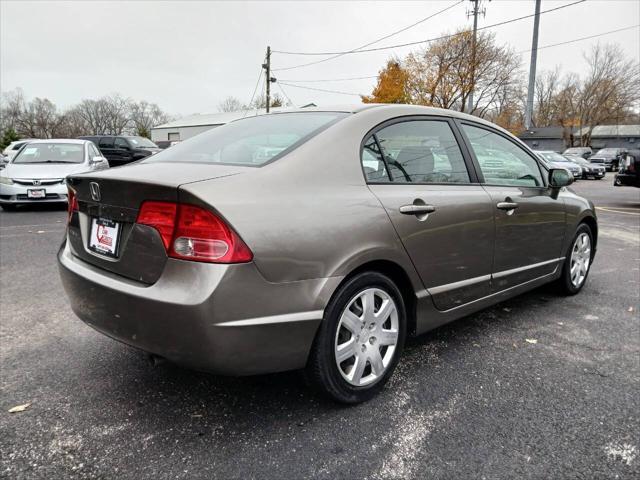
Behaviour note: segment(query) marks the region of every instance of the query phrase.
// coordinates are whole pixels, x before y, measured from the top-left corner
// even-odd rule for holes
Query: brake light
[[[253,254],[239,236],[220,218],[206,209],[192,205],[147,201],[142,204],[136,223],[152,226],[160,233],[168,256],[181,259],[214,263],[238,263],[251,261]]]
[[[177,204],[168,202],[163,202],[147,201],[142,204],[136,223],[153,227],[160,233],[166,251],[168,251],[171,244],[174,229],[177,210]]]
[[[68,223],[70,223],[74,212],[78,212],[79,208],[76,193],[72,188],[68,187]]]

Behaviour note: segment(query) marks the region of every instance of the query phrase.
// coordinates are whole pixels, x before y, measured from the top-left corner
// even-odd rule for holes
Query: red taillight
[[[143,203],[138,216],[137,223],[151,226],[157,229],[162,237],[165,248],[170,257],[189,260],[216,263],[238,263],[251,261],[253,256],[251,251],[235,232],[226,225],[224,221],[211,212],[197,206],[164,202],[154,202],[150,201]]]
[[[142,204],[136,223],[153,227],[159,232],[164,244],[165,250],[169,250],[175,226],[175,222],[177,210],[177,204],[168,202],[163,202],[147,201]]]
[[[72,188],[68,187],[68,223],[70,223],[72,218],[73,213],[78,211],[79,209],[76,193]]]

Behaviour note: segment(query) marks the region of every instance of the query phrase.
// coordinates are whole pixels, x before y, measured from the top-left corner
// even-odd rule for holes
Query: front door
[[[363,168],[370,188],[385,208],[424,285],[439,310],[447,310],[485,296],[489,294],[494,244],[494,223],[491,199],[482,186],[473,182],[475,174],[466,163],[451,123],[447,120],[434,117],[409,117],[383,124],[365,141],[362,156]]]
[[[491,197],[496,230],[492,285],[493,292],[506,289],[551,273],[561,266],[561,254],[566,222],[564,201],[547,184],[547,171],[529,152],[502,133],[483,126],[462,122],[461,127],[469,143],[485,189]]]

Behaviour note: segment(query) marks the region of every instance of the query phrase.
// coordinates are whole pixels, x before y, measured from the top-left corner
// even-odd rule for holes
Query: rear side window
[[[413,120],[396,123],[381,129],[372,136],[380,146],[382,155],[387,171],[379,168],[374,174],[371,170],[372,139],[368,140],[363,149],[362,159],[364,171],[368,181],[390,181],[394,183],[469,183],[470,179],[462,153],[448,122],[439,120]],[[379,174],[379,180],[373,179]]]
[[[464,123],[462,127],[470,142],[485,180],[486,184],[539,187],[544,186],[540,170],[537,161],[514,143],[502,136],[489,130],[469,125]]]
[[[350,114],[338,112],[295,112],[252,117],[232,122],[208,131],[148,158],[145,162],[190,162],[259,167],[269,162],[276,160],[305,142],[315,135]]]
[[[102,137],[99,142],[99,146],[102,148],[106,147],[107,148],[112,148],[114,144],[114,138],[112,137]]]
[[[115,139],[115,147],[118,148],[123,148],[125,149],[129,147],[129,146],[126,140],[123,138],[118,137],[118,138]]]

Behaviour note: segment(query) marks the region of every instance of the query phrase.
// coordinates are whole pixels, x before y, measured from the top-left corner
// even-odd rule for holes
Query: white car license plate
[[[93,218],[92,221],[89,242],[89,249],[106,256],[117,257],[120,228],[120,223],[108,219],[100,218]]]
[[[27,192],[27,197],[30,198],[36,198],[34,199],[41,198],[46,198],[46,190],[44,189],[28,189]]]

